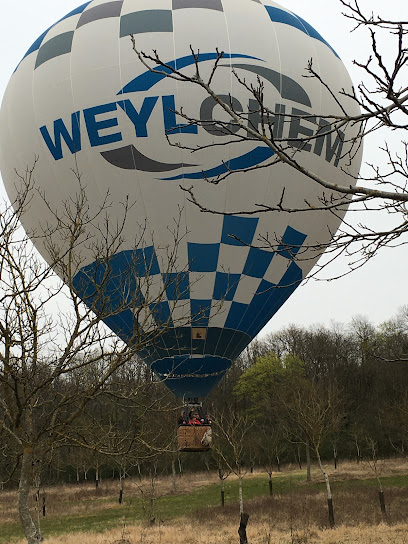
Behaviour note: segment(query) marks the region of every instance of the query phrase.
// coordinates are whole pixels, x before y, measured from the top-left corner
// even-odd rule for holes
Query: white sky
[[[404,295],[405,266],[408,261],[408,246],[399,248],[385,249],[361,269],[344,278],[329,282],[313,280],[298,288],[265,329],[263,333],[277,330],[292,323],[306,326],[317,323],[328,324],[332,321],[347,323],[356,315],[366,315],[373,323],[377,324],[392,317],[401,306],[408,303],[408,296]],[[13,2],[2,2],[0,24],[0,101],[11,74],[27,50],[40,34],[65,14],[81,4],[84,0],[21,0]],[[352,26],[341,14],[343,9],[338,0],[281,0],[281,4],[307,20],[332,45],[348,68],[355,84],[359,83],[362,76],[352,64],[354,58],[365,61],[369,53],[367,32],[349,33]],[[360,5],[366,13],[373,12],[388,18],[401,19],[408,12],[406,0],[360,0]],[[372,142],[365,146],[364,162],[375,161],[378,155],[377,146],[383,142]],[[324,277],[336,276],[341,270],[347,269],[347,260],[342,260],[325,269]],[[378,225],[382,226],[387,219],[378,213]],[[393,45],[390,39],[389,48]]]

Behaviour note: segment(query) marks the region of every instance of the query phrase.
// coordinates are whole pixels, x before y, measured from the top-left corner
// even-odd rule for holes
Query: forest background
[[[72,425],[69,435],[51,438],[37,429],[40,439],[35,454],[35,478],[38,485],[145,474],[154,469],[156,473],[169,474],[174,470],[201,471],[204,467],[218,469],[235,466],[237,456],[233,449],[238,445],[241,471],[256,466],[270,467],[270,471],[278,471],[282,463],[304,463],[310,450],[313,459],[318,454],[327,462],[341,458],[356,459],[405,455],[408,432],[408,376],[406,371],[408,347],[408,308],[403,307],[396,317],[375,328],[365,317],[355,318],[350,324],[301,328],[294,325],[253,342],[239,358],[207,400],[205,407],[212,415],[216,440],[214,451],[204,455],[179,454],[175,443],[177,418],[182,405],[139,359],[135,358],[112,374],[107,383],[87,405]],[[92,365],[80,366],[65,377],[49,384],[49,390],[41,394],[58,403],[60,387],[81,393],[100,371],[103,361],[98,360]],[[3,431],[0,452],[0,479],[3,488],[16,487],[18,480],[19,448],[11,436],[6,437]],[[47,410],[53,410],[52,401],[47,404]],[[36,425],[41,426],[41,418],[36,417]]]

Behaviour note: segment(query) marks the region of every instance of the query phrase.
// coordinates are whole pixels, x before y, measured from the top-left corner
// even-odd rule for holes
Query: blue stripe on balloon
[[[200,244],[188,242],[188,261],[189,271],[194,272],[212,272],[216,271],[219,255],[220,244]]]
[[[278,251],[279,255],[289,259],[293,259],[293,256],[297,254],[301,248],[307,236],[301,232],[289,226],[288,226],[282,238],[282,244],[278,247]]]
[[[212,300],[208,300],[190,299],[191,313],[191,323],[193,327],[207,327],[209,323],[209,318],[212,304]]]
[[[29,55],[33,52],[39,50],[40,47],[45,37],[48,32],[52,27],[50,27],[42,34],[41,34],[31,46],[26,53],[23,58],[23,60]]]
[[[70,12],[59,20],[58,23],[74,15],[81,14],[91,2],[93,0],[91,0],[79,6]]]
[[[249,245],[252,244],[256,229],[258,225],[259,218],[237,216],[231,215],[224,216],[222,233],[221,238],[221,243],[228,245],[239,246]]]
[[[167,300],[186,300],[190,298],[190,293],[189,276],[188,272],[182,272],[178,273],[168,273],[162,274],[163,282],[166,290]]]
[[[258,278],[263,278],[274,256],[274,252],[262,250],[258,248],[251,247],[244,267],[243,274],[251,277]]]
[[[246,332],[252,337],[255,337],[292,294],[300,284],[303,278],[303,273],[300,267],[293,261],[276,287],[271,287],[272,284],[263,280],[258,288],[258,295],[255,295],[255,299],[260,296],[264,304],[257,303],[259,314],[251,322]]]
[[[214,284],[213,299],[216,300],[221,300],[232,301],[234,297],[239,281],[241,277],[241,274],[235,274],[220,272],[216,272],[215,285]]]
[[[165,178],[159,178],[163,180],[198,179],[202,179],[214,177],[222,175],[229,171],[240,170],[256,166],[259,164],[272,157],[275,153],[270,147],[258,146],[250,152],[227,161],[222,164],[205,171],[190,173],[184,173],[176,176]]]
[[[218,57],[218,53],[200,53],[198,59],[194,58],[193,55],[184,56],[169,62],[164,66],[159,66],[151,71],[149,70],[141,74],[131,81],[121,90],[117,94],[122,94],[134,92],[146,91],[151,89],[155,85],[161,81],[175,70],[179,70],[188,66],[194,65],[197,62],[202,62],[210,60],[216,60]],[[223,59],[234,58],[246,58],[261,61],[263,60],[261,59],[247,55],[237,54],[232,54],[224,53],[222,57]]]
[[[311,37],[323,43],[334,53],[336,57],[340,58],[336,52],[324,38],[308,23],[300,17],[294,14],[280,9],[275,7],[269,6],[265,6],[270,18],[273,22],[277,22],[291,26],[301,31]]]
[[[161,301],[149,305],[149,307],[153,317],[155,320],[158,327],[172,327],[173,325],[169,303],[166,301]]]
[[[38,37],[25,54],[22,60],[23,60],[29,55],[35,51],[39,50],[42,43],[49,30],[55,26],[60,22],[72,16],[83,12],[85,9],[91,2],[89,1],[70,12],[50,27],[42,34]],[[18,65],[16,69],[20,66]]]

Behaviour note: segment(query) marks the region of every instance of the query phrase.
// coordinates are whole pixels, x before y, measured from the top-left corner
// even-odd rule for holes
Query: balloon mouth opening
[[[156,361],[151,365],[152,370],[163,378],[170,379],[193,378],[201,378],[216,377],[228,370],[232,363],[230,359],[223,357],[219,357],[211,355],[186,355],[180,356],[167,357]]]
[[[208,355],[185,355],[165,358],[157,361],[151,364],[151,368],[155,373],[163,382],[177,397],[182,397],[201,398],[206,397],[219,382],[230,367],[232,363],[230,359]]]

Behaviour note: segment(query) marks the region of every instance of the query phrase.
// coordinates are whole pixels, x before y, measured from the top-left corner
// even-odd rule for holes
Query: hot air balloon
[[[212,79],[212,89],[255,129],[261,126],[259,107],[248,88],[263,83],[264,105],[273,113],[273,138],[290,142],[303,166],[341,186],[356,177],[361,162],[361,148],[346,158],[345,145],[356,136],[357,127],[349,126],[336,131],[325,130],[328,115],[359,112],[357,105],[343,93],[334,99],[330,91],[351,90],[351,81],[338,54],[310,24],[271,0],[89,0],[45,31],[32,45],[10,78],[0,112],[0,170],[12,203],[19,189],[15,171],[24,169],[38,157],[34,174],[40,191],[33,196],[21,220],[27,232],[38,232],[55,222],[55,215],[76,190],[72,169],[80,173],[90,208],[96,210],[108,193],[111,199],[109,211],[112,224],[121,219],[125,200],[133,202],[122,235],[123,240],[108,264],[82,245],[72,283],[84,301],[98,312],[108,301],[112,311],[105,323],[125,342],[131,342],[137,327],[147,334],[150,327],[163,328],[162,336],[139,354],[176,396],[201,402],[216,385],[239,354],[262,329],[303,280],[318,258],[307,248],[328,243],[341,222],[343,212],[277,213],[248,213],[260,206],[279,202],[284,192],[286,205],[291,208],[318,205],[324,190],[299,172],[281,163],[265,169],[274,157],[271,148],[246,136],[244,131],[232,122],[222,131],[214,120],[228,121],[221,107],[199,85],[167,77],[173,68],[192,78],[198,66],[203,79],[209,78],[220,51],[224,52]],[[164,292],[160,302],[150,305],[149,316],[138,314],[138,302],[148,296],[140,286],[140,278],[148,278],[150,291]],[[138,51],[155,52],[167,66],[145,67],[134,51],[131,35]],[[130,308],[115,312],[123,299],[115,285],[125,275]],[[52,262],[49,248],[39,235],[33,242],[46,260]],[[302,77],[311,58],[323,80]],[[191,189],[204,208],[222,213],[202,213],[182,189]],[[170,270],[168,256],[175,243],[175,223],[180,236]],[[102,245],[102,234],[90,224],[86,229]],[[259,247],[259,238],[267,236],[277,244]],[[229,171],[237,171],[219,184],[210,183]],[[175,113],[182,108],[187,117],[201,121],[195,124]],[[300,138],[312,138],[300,145]]]

